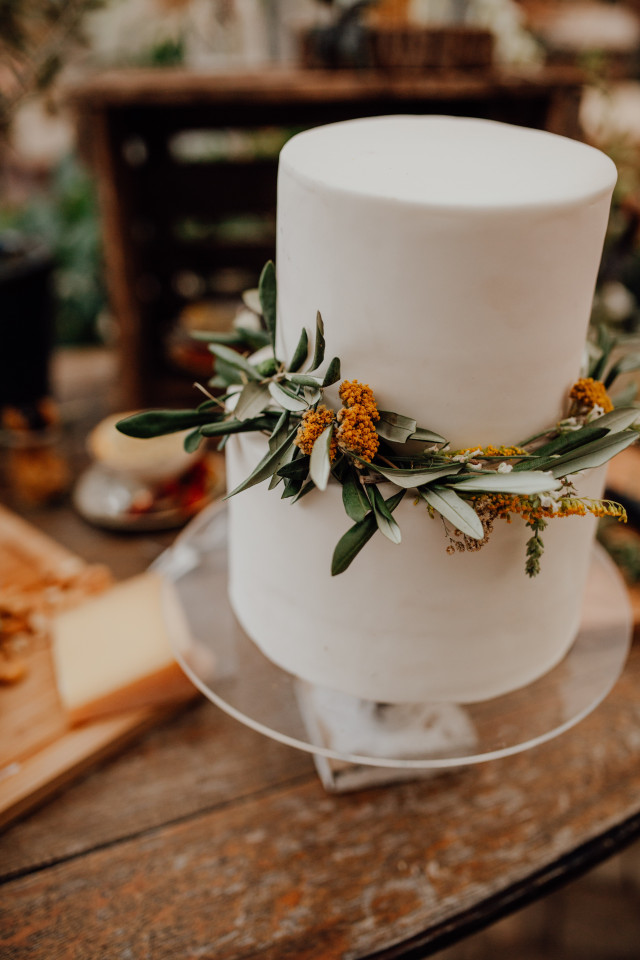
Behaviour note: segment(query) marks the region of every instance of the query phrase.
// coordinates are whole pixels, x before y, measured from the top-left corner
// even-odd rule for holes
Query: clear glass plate
[[[455,703],[381,704],[358,699],[301,681],[268,660],[242,630],[231,609],[227,594],[226,509],[215,503],[193,521],[153,566],[174,583],[187,617],[194,642],[186,651],[176,644],[174,653],[185,672],[206,697],[233,717],[266,736],[321,757],[352,764],[410,770],[449,768],[487,761],[521,752],[561,734],[590,713],[607,695],[622,672],[628,654],[632,630],[631,612],[627,592],[618,570],[601,546],[594,549],[581,625],[571,650],[559,665],[532,684],[492,700],[464,705]]]

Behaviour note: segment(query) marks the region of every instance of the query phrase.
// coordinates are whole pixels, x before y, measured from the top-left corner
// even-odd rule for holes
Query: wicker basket
[[[424,27],[407,25],[381,24],[374,27],[360,26],[358,33],[343,36],[330,28],[318,28],[302,32],[298,38],[302,65],[311,68],[375,68],[397,72],[407,71],[412,72],[438,69],[461,70],[485,70],[491,67],[493,60],[494,36],[489,30],[471,26],[450,26]]]
[[[489,30],[470,26],[421,27],[404,25],[386,27],[380,26],[371,30],[370,44],[373,65],[381,69],[408,70],[442,69],[475,70],[490,68],[493,60],[494,36]]]

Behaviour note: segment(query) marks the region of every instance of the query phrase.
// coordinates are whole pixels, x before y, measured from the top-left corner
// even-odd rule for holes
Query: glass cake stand
[[[262,734],[313,755],[321,778],[327,789],[344,790],[482,762],[522,752],[561,734],[583,719],[604,699],[622,672],[628,654],[632,629],[630,604],[621,575],[604,550],[596,544],[593,554],[581,625],[574,643],[562,663],[528,686],[487,701],[466,704],[433,702],[394,705],[366,701],[300,680],[267,659],[243,631],[231,610],[227,595],[226,509],[217,502],[197,516],[153,566],[174,584],[188,620],[192,641],[186,649],[175,641],[174,654],[187,675],[206,697],[233,717]]]

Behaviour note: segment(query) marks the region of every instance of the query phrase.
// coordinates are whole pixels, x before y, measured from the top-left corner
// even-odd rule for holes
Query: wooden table
[[[423,958],[573,878],[640,836],[640,648],[634,647],[625,674],[605,702],[572,731],[527,753],[415,782],[339,796],[328,795],[321,786],[309,756],[261,737],[203,700],[143,736],[123,754],[104,763],[0,836],[0,955],[5,960],[89,960],[207,958],[211,960],[311,960]],[[66,508],[22,511],[32,522],[90,560],[107,559],[118,576],[145,567],[171,539],[170,535],[127,537],[95,531]]]

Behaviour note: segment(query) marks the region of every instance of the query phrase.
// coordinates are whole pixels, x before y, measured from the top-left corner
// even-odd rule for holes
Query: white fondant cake
[[[335,124],[296,135],[282,150],[279,175],[277,248],[279,355],[290,358],[303,325],[312,330],[317,309],[324,318],[328,355],[342,358],[342,377],[369,383],[381,407],[407,415],[450,439],[453,448],[518,443],[562,416],[568,389],[578,376],[616,170],[608,157],[586,145],[549,134],[487,121],[434,117],[385,117]],[[407,497],[395,512],[404,537],[396,546],[377,534],[343,575],[331,578],[329,565],[336,542],[351,524],[344,511],[339,485],[330,483],[325,492],[315,491],[294,505],[261,484],[230,500],[230,598],[241,623],[265,654],[284,668],[308,680],[364,698],[387,702],[484,700],[526,684],[558,663],[571,645],[578,623],[594,526],[593,518],[570,517],[549,522],[541,574],[531,581],[523,571],[524,546],[530,532],[520,523],[497,522],[491,540],[480,552],[448,555],[441,525]],[[230,488],[243,480],[265,452],[262,437],[242,435],[227,446]],[[582,478],[581,494],[598,497],[603,480],[601,469]]]

